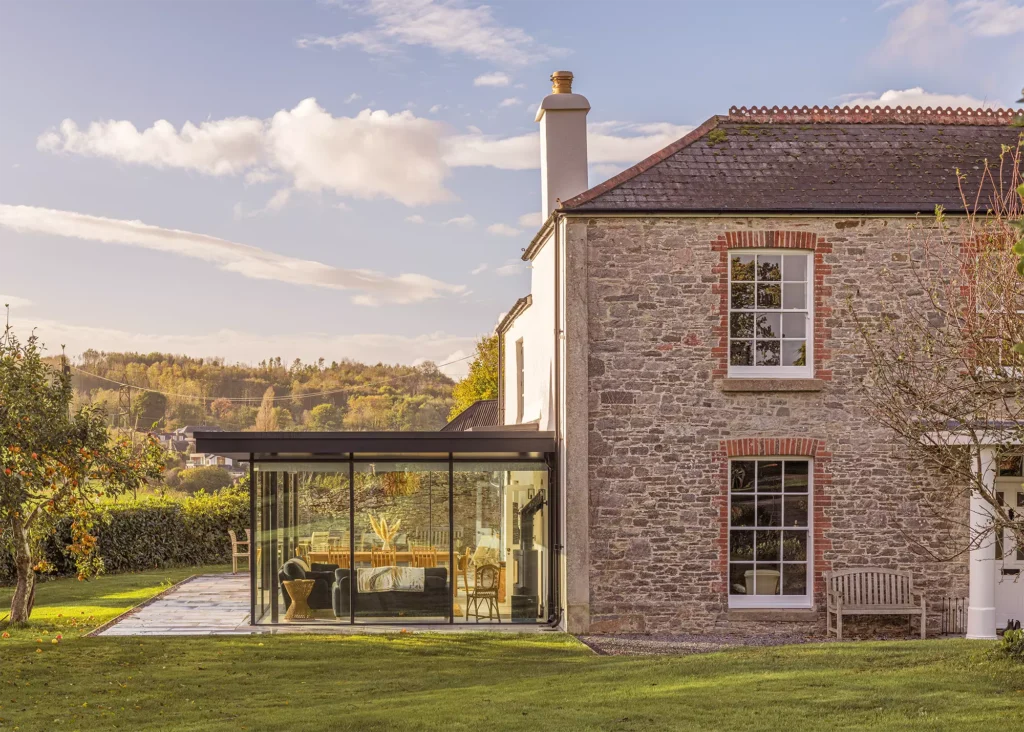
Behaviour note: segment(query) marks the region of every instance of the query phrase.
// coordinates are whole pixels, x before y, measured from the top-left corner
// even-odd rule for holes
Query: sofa
[[[448,569],[443,567],[424,569],[424,588],[422,592],[391,591],[387,592],[363,593],[357,593],[355,597],[355,610],[357,614],[373,616],[391,617],[406,616],[448,616],[451,609],[452,594],[448,584]],[[340,618],[346,618],[350,616],[349,603],[350,574],[348,569],[337,569],[334,573],[334,581],[332,589],[334,614]]]
[[[278,576],[284,599],[285,611],[290,607],[291,599],[288,592],[284,589],[283,582],[294,580],[310,579],[314,580],[313,589],[307,600],[309,607],[314,610],[321,609],[328,609],[332,608],[331,589],[339,565],[316,563],[308,566],[302,559],[294,558],[284,563],[281,568]]]

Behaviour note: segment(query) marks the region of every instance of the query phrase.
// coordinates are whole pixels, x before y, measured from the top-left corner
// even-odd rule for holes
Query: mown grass
[[[211,638],[83,638],[68,632],[61,644],[36,643],[35,629],[0,642],[0,730],[157,730],[226,732],[240,730],[523,730],[637,730],[971,730],[1016,729],[1024,727],[1024,667],[992,656],[991,644],[960,641],[857,643],[742,649],[690,657],[597,657],[570,637],[555,634],[512,636],[495,634],[352,636],[251,636]],[[46,584],[40,591],[40,603],[56,622],[79,613],[113,612],[160,588],[161,572],[108,578],[82,586],[72,581]]]

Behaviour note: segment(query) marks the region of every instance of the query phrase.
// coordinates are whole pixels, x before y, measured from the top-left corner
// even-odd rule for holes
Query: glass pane
[[[785,492],[798,492],[807,493],[809,482],[808,478],[809,462],[805,460],[786,460],[784,463],[785,481]]]
[[[731,475],[731,488],[732,492],[752,492],[754,488],[756,461],[732,461],[730,465]]]
[[[787,283],[783,285],[783,292],[782,307],[785,309],[806,309],[806,284],[801,284]]]
[[[780,309],[782,301],[781,292],[782,286],[777,284],[757,284],[757,307],[760,309]]]
[[[807,531],[783,531],[783,555],[782,557],[784,561],[806,561],[807,557]]]
[[[1010,476],[1012,477],[1021,476],[1022,472],[1022,455],[1003,455],[999,457],[998,466],[998,476]]]
[[[546,600],[548,596],[550,547],[548,533],[548,471],[541,465],[494,466],[483,463],[455,464],[454,474],[455,554],[455,623],[513,622],[534,623],[549,617]]]
[[[756,531],[756,554],[755,559],[759,564],[766,561],[778,562],[780,560],[781,548],[781,532],[777,531]]]
[[[759,494],[757,501],[757,526],[762,527],[776,527],[782,525],[782,499],[778,496],[763,496]]]
[[[807,280],[807,255],[785,255],[783,258],[783,276],[786,281],[795,282],[802,282]]]
[[[784,500],[784,526],[806,527],[808,519],[808,497],[800,495],[786,496]]]
[[[753,341],[745,340],[747,341],[731,341],[730,346],[730,365],[737,366],[749,366],[753,365]]]
[[[753,564],[730,564],[729,574],[730,594],[737,595],[750,595],[754,594],[753,578]]]
[[[782,336],[785,338],[806,338],[806,333],[807,315],[803,313],[788,313],[782,315]]]
[[[780,341],[775,340],[771,341],[766,341],[758,340],[755,347],[756,365],[761,366],[778,366],[780,363]]]
[[[754,313],[732,313],[730,316],[730,336],[734,338],[753,338],[754,332]]]
[[[775,339],[779,338],[781,334],[780,321],[781,323],[781,314],[775,313],[757,313],[757,337]]]
[[[729,559],[732,561],[752,561],[754,557],[754,532],[745,530],[734,530],[730,532],[730,552]]]
[[[779,255],[757,255],[758,273],[758,280],[763,281],[777,281],[782,279],[782,257]]]
[[[754,274],[754,263],[755,257],[751,254],[734,254],[731,259],[732,265],[732,281],[752,281],[755,279]]]
[[[761,460],[757,462],[757,490],[759,493],[772,492],[782,492],[783,465],[782,461],[774,460]]]
[[[366,462],[356,464],[354,492],[355,518],[355,617],[361,622],[382,622],[407,620],[412,618],[446,620],[449,616],[452,593],[449,568],[448,465],[429,463],[410,463]],[[346,576],[340,584],[340,602],[347,613],[348,583]]]
[[[786,340],[782,341],[781,364],[784,366],[806,366],[806,342],[802,340]]]
[[[777,564],[764,564],[758,563],[754,571],[755,577],[755,594],[760,595],[778,595],[780,587],[781,565]]]
[[[731,500],[730,518],[732,526],[754,526],[755,504],[755,499],[753,495],[732,495]]]
[[[807,568],[806,564],[787,564],[783,566],[782,595],[807,595]]]
[[[738,310],[753,309],[754,305],[754,284],[734,284],[731,285],[731,307]]]

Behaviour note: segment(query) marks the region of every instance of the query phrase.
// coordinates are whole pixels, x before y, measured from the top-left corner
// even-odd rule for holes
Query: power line
[[[124,389],[132,389],[180,399],[199,400],[205,402],[211,402],[221,399],[234,403],[247,403],[262,402],[263,397],[205,397],[196,395],[167,392],[146,387],[132,385],[89,372],[72,364],[71,369],[82,375],[110,383]],[[329,396],[335,394],[348,392],[355,388],[375,388],[392,385],[395,380],[413,377],[419,375],[415,373],[396,376],[390,382],[374,384],[359,384],[339,389],[293,395],[285,395],[272,397],[271,402],[287,401],[309,397]],[[475,357],[475,353],[467,356],[437,365],[438,368],[461,362]]]

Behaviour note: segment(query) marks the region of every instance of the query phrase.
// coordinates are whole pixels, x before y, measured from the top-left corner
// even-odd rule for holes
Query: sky
[[[596,185],[735,105],[910,104],[916,106],[1015,106],[1024,85],[1024,0],[916,0],[880,2],[679,2],[406,0],[166,2],[5,0],[0,6],[0,304],[10,304],[10,321],[20,335],[35,329],[49,350],[164,351],[252,364],[269,357],[399,363],[436,362],[455,377],[464,373],[474,344],[529,287],[529,269],[519,258],[540,224],[539,152],[534,114],[556,68],[574,72],[574,91],[588,96],[590,185]]]

